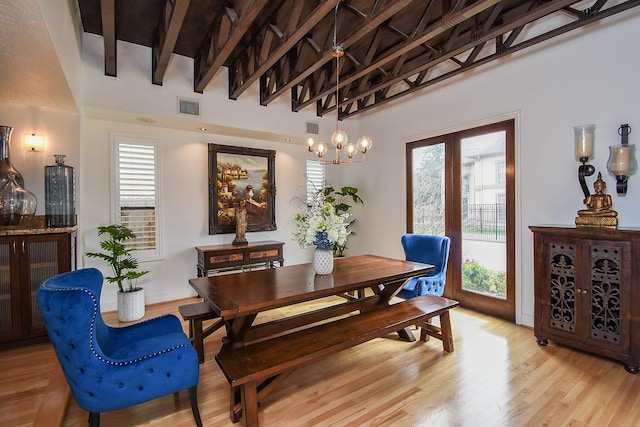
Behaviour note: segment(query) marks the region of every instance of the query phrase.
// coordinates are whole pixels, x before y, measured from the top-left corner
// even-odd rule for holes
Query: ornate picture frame
[[[227,234],[236,232],[235,210],[241,207],[246,210],[247,224],[246,232],[276,230],[275,213],[275,150],[269,150],[213,144],[208,144],[209,180],[209,234]]]

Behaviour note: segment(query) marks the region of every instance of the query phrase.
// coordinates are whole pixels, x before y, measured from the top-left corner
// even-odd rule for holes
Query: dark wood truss
[[[293,112],[315,105],[319,116],[337,110],[341,119],[369,110],[470,70],[581,27],[640,5],[640,0],[614,1],[600,0],[586,1],[565,0],[225,0],[78,0],[84,31],[104,36],[105,75],[117,76],[117,40],[150,47],[152,51],[152,82],[161,86],[172,54],[194,58],[194,91],[202,94],[224,66],[228,69],[229,98],[236,99],[255,83],[259,82],[260,104],[266,105],[283,95],[290,94]],[[338,69],[332,54],[335,12],[338,6],[337,41],[346,50]],[[339,78],[338,100],[336,96],[336,72]]]

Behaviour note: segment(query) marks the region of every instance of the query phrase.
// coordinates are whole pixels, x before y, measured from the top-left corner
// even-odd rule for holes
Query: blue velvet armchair
[[[72,393],[78,405],[89,413],[89,421],[92,426],[98,426],[100,422],[100,413],[128,407],[185,389],[189,390],[191,406],[196,425],[202,426],[197,404],[197,386],[199,378],[199,364],[197,355],[176,316],[166,315],[121,328],[113,328],[105,325],[100,312],[100,299],[103,277],[97,269],[87,268],[54,276],[40,285],[37,291],[37,299],[47,330]]]
[[[402,236],[401,241],[405,254],[406,260],[434,265],[435,268],[422,277],[414,278],[405,284],[397,296],[405,299],[409,299],[418,296],[428,294],[442,296],[445,287],[447,266],[450,247],[450,239],[445,236],[441,236],[417,234],[406,234]]]

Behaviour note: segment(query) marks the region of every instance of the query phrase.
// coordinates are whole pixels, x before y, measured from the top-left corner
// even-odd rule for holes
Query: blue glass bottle
[[[45,219],[47,227],[68,227],[76,225],[75,204],[75,176],[74,167],[64,165],[64,155],[54,155],[55,161],[55,165],[45,166]]]

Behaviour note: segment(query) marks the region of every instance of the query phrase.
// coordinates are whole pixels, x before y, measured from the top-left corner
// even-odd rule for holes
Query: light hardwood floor
[[[439,341],[407,343],[393,337],[378,339],[343,352],[294,373],[260,407],[260,421],[263,426],[575,426],[640,426],[640,376],[627,373],[621,364],[551,343],[545,348],[537,345],[531,329],[459,308],[452,311],[455,353],[445,354]],[[38,415],[38,409],[53,406],[51,401],[64,402],[55,385],[57,362],[49,344],[0,352],[0,426],[31,426]],[[186,391],[123,410],[102,414],[102,426],[125,426],[146,425],[176,427],[194,425]],[[228,385],[214,360],[223,332],[219,331],[206,340],[206,362],[200,367],[199,404],[204,426],[233,426],[228,417]],[[87,416],[70,396],[62,426],[87,426]],[[188,301],[183,300],[147,306],[147,317],[169,312],[177,313],[177,306]],[[45,415],[43,425],[56,425],[55,415]],[[109,312],[104,316],[107,323],[116,325],[115,314]]]

